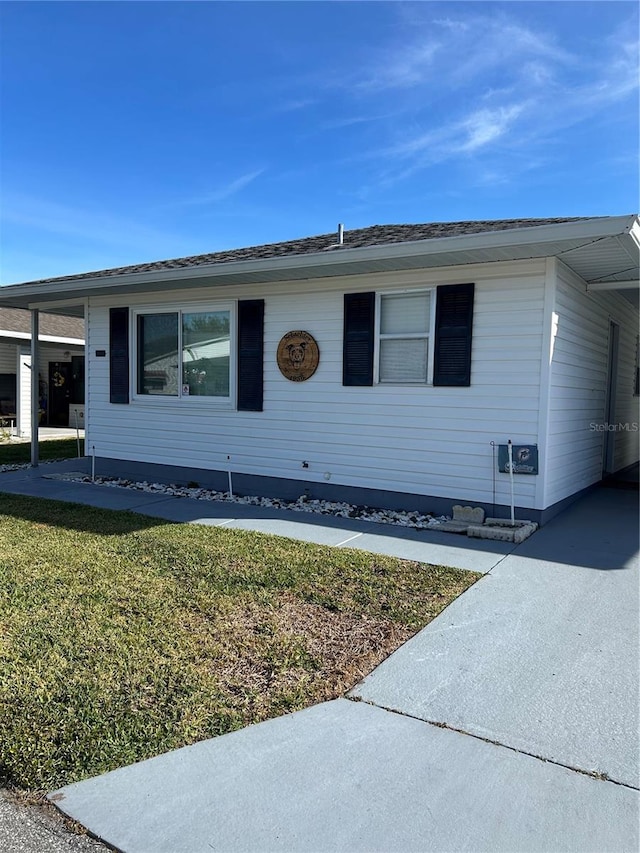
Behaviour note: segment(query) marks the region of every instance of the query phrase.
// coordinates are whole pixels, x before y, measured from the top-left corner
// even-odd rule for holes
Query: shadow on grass
[[[75,438],[57,439],[39,441],[38,446],[39,459],[43,461],[57,459],[82,458],[84,454],[84,440],[80,439],[80,457],[78,457],[78,444]],[[0,444],[0,465],[7,464],[22,464],[29,463],[31,458],[31,444],[27,442]]]
[[[160,526],[165,526],[173,523],[163,519],[157,519],[124,510],[116,510],[100,508],[74,503],[68,503],[50,499],[0,493],[0,516],[9,516],[32,523],[49,525],[75,531],[108,535],[121,535]]]

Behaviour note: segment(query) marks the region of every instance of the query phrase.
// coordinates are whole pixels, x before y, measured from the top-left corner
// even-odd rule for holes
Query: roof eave
[[[557,243],[564,240],[584,239],[590,241],[608,237],[632,235],[635,242],[639,240],[640,229],[636,215],[605,217],[479,233],[354,248],[335,249],[305,254],[218,263],[83,278],[67,278],[50,282],[9,285],[0,289],[0,306],[21,307],[53,301],[65,294],[68,300],[71,290],[78,301],[98,290],[127,287],[143,289],[146,284],[210,278],[239,276],[281,271],[290,279],[295,270],[305,271],[301,278],[311,278],[310,271],[338,264],[345,267],[344,274],[357,271],[357,265],[366,261],[387,260],[442,254],[461,253],[481,249],[504,248],[534,244]]]

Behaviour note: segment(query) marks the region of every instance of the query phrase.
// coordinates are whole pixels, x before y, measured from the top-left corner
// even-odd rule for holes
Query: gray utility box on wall
[[[68,424],[70,428],[76,428],[85,429],[85,404],[69,404],[69,420]]]

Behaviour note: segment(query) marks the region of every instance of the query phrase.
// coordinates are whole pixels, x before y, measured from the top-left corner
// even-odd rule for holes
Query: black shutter
[[[454,285],[443,285],[437,287],[434,365],[434,373],[433,382],[434,386],[470,386],[474,283]]]
[[[343,386],[373,386],[373,359],[375,330],[374,326],[375,318],[375,292],[344,294],[343,366]]]
[[[243,411],[263,411],[263,373],[264,351],[264,300],[243,300],[238,302],[238,376],[237,409]]]
[[[110,375],[110,402],[118,404],[129,404],[129,308],[110,308],[109,343]]]

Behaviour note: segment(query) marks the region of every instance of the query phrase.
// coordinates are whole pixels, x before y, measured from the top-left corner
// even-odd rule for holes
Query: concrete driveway
[[[51,795],[59,808],[125,853],[198,853],[208,851],[587,851],[638,851],[638,561],[637,494],[603,488],[580,502],[497,562],[492,570],[352,691],[350,696],[186,748],[67,787]]]
[[[445,725],[541,758],[637,787],[640,773],[638,747],[638,644],[639,588],[637,546],[637,496],[631,492],[601,489],[563,514],[505,558],[490,573],[449,606],[441,616],[384,662],[351,693],[352,697],[417,718]]]

